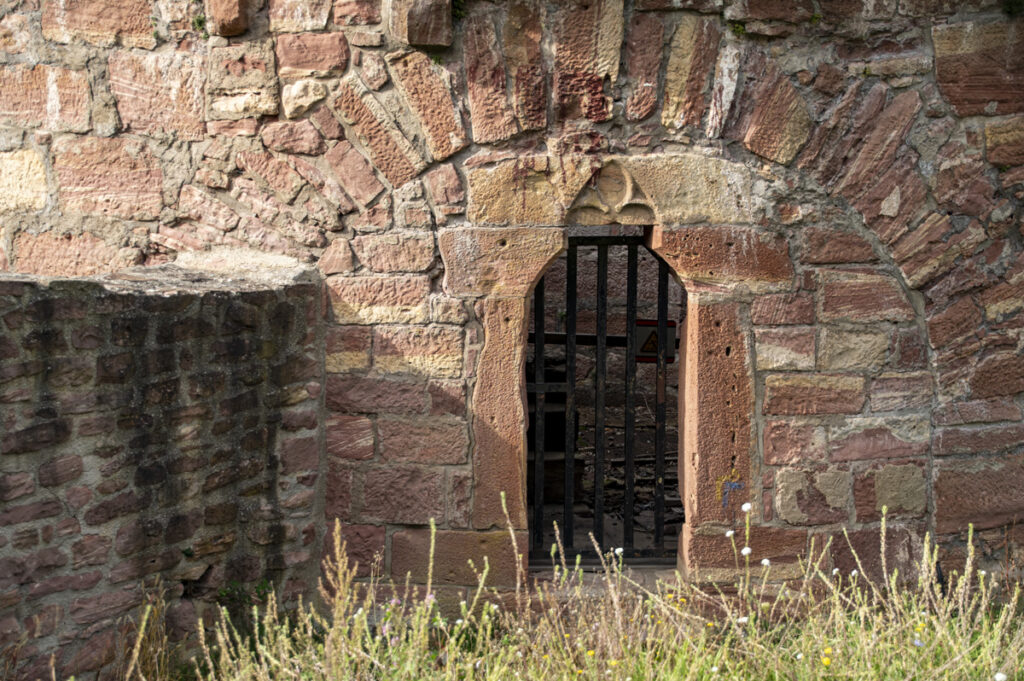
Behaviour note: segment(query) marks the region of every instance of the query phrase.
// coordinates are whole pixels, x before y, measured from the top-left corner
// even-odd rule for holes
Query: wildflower
[[[802,660],[803,658],[804,657],[802,652],[798,652],[796,655],[796,660]]]
[[[707,627],[712,628],[715,626],[713,622],[708,622],[707,625]]]
[[[619,547],[614,550],[615,555],[618,556],[622,556],[623,554],[624,549],[621,547]]]
[[[855,577],[858,575],[858,571],[855,569],[853,570],[851,570],[850,575],[851,577]]]
[[[833,576],[837,576],[841,573],[840,572],[839,568],[833,568],[832,573]]]
[[[401,604],[401,600],[397,598],[392,598],[388,603],[392,606],[396,606]]]
[[[460,618],[455,621],[455,626],[459,626],[463,624],[465,622]]]
[[[924,644],[919,638],[915,638],[913,642],[913,645],[917,647],[922,647],[925,645]]]
[[[738,624],[744,625],[748,623],[749,619],[747,616],[743,616],[738,618],[737,621]]]
[[[613,659],[614,660],[609,660],[608,663],[609,666],[614,667],[618,665],[618,661]]]
[[[588,657],[592,657],[595,655],[595,651],[593,650],[589,650],[585,653]]]
[[[752,553],[752,549],[748,546],[746,546],[741,549],[741,554],[744,556],[748,556]]]
[[[765,567],[769,567],[770,565],[770,560],[767,558],[763,558],[761,561],[761,565]]]
[[[725,535],[727,538],[731,538],[735,535],[735,531],[731,529],[727,531],[726,531]]]
[[[546,660],[549,659],[549,654],[544,654],[542,657],[542,659]]]
[[[718,667],[716,666],[712,666],[709,671],[712,673],[717,673],[718,671]]]
[[[833,651],[833,650],[830,646],[826,646],[822,652],[826,655],[831,655]]]
[[[751,511],[752,507],[751,503],[747,502],[741,506],[741,511],[745,513],[749,513]]]
[[[985,577],[987,574],[988,573],[984,570],[980,570],[979,569],[978,574],[981,577]]]
[[[1007,681],[1007,676],[1005,673],[1001,672],[997,672],[993,677],[993,681]]]
[[[831,662],[831,658],[824,655],[821,659],[822,664],[826,667],[830,666]]]
[[[570,634],[566,633],[562,635],[565,636],[563,637],[567,639],[570,638]]]

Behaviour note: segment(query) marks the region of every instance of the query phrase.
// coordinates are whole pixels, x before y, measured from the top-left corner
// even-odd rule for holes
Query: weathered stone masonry
[[[488,555],[497,584],[513,579],[501,492],[517,531],[526,538],[523,368],[530,290],[563,249],[568,229],[597,232],[609,225],[646,225],[647,245],[667,261],[689,295],[680,386],[682,496],[687,520],[680,542],[680,568],[692,577],[726,576],[734,561],[724,530],[739,523],[744,501],[754,504],[752,549],[785,573],[797,556],[848,529],[857,548],[876,547],[882,506],[889,508],[893,560],[914,557],[926,531],[940,538],[946,560],[960,557],[968,523],[976,524],[984,562],[1020,558],[1019,520],[1024,511],[1024,249],[1020,233],[1024,192],[1024,23],[996,0],[584,0],[451,3],[437,0],[208,0],[205,5],[171,0],[11,0],[0,22],[0,267],[15,274],[0,312],[0,425],[2,494],[0,558],[16,568],[0,588],[0,638],[6,642],[28,631],[36,662],[60,644],[63,655],[105,649],[97,639],[138,602],[138,577],[161,574],[175,586],[197,564],[224,580],[234,551],[254,557],[251,578],[307,575],[335,518],[364,570],[376,553],[389,575],[424,577],[429,518],[438,522],[439,595],[456,599],[475,579],[465,560]],[[120,353],[106,292],[127,283],[36,283],[22,275],[94,276],[223,248],[265,251],[316,267],[327,292],[325,305],[310,284],[237,287],[208,318],[212,335],[236,331],[228,309],[252,294],[253,326],[237,332],[255,342],[276,325],[270,300],[285,301],[312,314],[288,341],[256,357],[207,355],[201,368],[182,363],[185,346],[159,340],[160,313],[128,315],[149,321],[140,348],[174,353],[176,365],[152,380],[179,381],[166,405],[198,410],[173,431],[165,420],[142,429],[171,458],[179,437],[212,442],[199,467],[144,484],[149,459],[110,454],[77,433],[88,417],[51,409],[101,380],[98,358],[79,371],[39,369],[54,334],[71,344],[80,325],[103,327],[95,358]],[[212,434],[221,404],[245,391],[230,379],[208,396],[187,393],[193,372],[268,367],[247,390],[279,394],[282,362],[309,406],[260,399],[228,420],[237,431],[279,429],[246,503],[258,509],[303,493],[293,510],[260,518],[206,524],[206,513],[229,499],[200,493],[188,510],[146,506],[92,530],[89,509],[124,494],[159,496],[174,485],[199,486],[222,464]],[[116,432],[148,385],[126,377],[110,410]],[[44,599],[52,625],[31,625],[32,589],[50,578],[62,588]],[[196,507],[205,515],[188,538],[157,536]],[[106,537],[90,564],[75,561],[76,533]],[[231,533],[238,539],[223,553],[197,557],[193,544]],[[189,614],[202,598],[182,589],[175,607]],[[102,594],[123,609],[91,611],[87,600]],[[182,284],[179,298],[201,308],[207,297]],[[848,570],[851,558],[841,539],[830,560]],[[126,582],[111,581],[122,563],[141,565]],[[287,528],[260,545],[260,522]],[[67,289],[93,305],[61,306]],[[160,296],[135,289],[117,294],[147,301]],[[70,666],[88,672],[102,662],[88,657]],[[100,480],[106,465],[127,487]],[[79,361],[88,356],[77,348],[54,357]],[[76,488],[88,489],[90,501],[75,507]]]

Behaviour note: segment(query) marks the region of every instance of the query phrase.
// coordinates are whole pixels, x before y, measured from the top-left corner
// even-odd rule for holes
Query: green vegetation
[[[598,576],[564,564],[553,547],[554,579],[501,595],[486,586],[488,566],[479,566],[479,585],[465,602],[447,604],[454,611],[444,613],[431,588],[358,582],[342,546],[335,554],[320,591],[325,607],[304,606],[286,615],[270,597],[262,609],[253,604],[249,632],[245,633],[224,613],[211,639],[201,636],[193,674],[205,681],[436,680],[583,679],[657,680],[742,679],[987,680],[1024,679],[1024,620],[1021,616],[1020,587],[975,569],[970,554],[962,571],[952,574],[945,594],[934,579],[936,552],[927,550],[912,581],[894,571],[878,583],[866,578],[859,556],[854,572],[842,575],[824,568],[824,550],[783,586],[772,575],[774,567],[742,547],[742,538],[733,534],[738,580],[728,590],[685,584],[662,584],[652,591],[632,582],[615,553],[608,553]],[[147,650],[149,610],[131,660],[165,658]],[[132,665],[127,675],[134,680],[158,681]]]
[[[737,37],[743,37],[746,33],[745,25],[741,22],[730,22],[729,24],[731,32]]]

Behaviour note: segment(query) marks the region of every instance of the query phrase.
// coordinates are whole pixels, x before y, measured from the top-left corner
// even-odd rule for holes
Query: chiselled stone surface
[[[753,390],[746,338],[740,326],[739,306],[734,303],[714,303],[697,300],[688,311],[686,326],[685,413],[681,418],[684,425],[684,454],[680,462],[680,474],[685,482],[681,493],[690,500],[691,522],[697,524],[704,522],[728,520],[738,513],[742,504],[751,499],[750,449],[752,436],[750,415],[753,408]]]
[[[469,140],[443,73],[433,65],[425,53],[414,51],[403,54],[399,53],[389,55],[387,60],[394,78],[395,83],[416,116],[425,135],[428,149],[434,160],[443,160],[469,145]]]
[[[445,264],[445,290],[452,295],[488,295],[496,297],[522,298],[528,293],[551,261],[565,246],[565,233],[560,229],[506,228],[501,229],[460,228],[441,231],[438,236],[438,245]]]
[[[889,169],[921,104],[920,94],[912,90],[896,95],[889,105],[875,119],[873,129],[866,136],[858,154],[849,164],[844,176],[835,189],[849,198],[860,195],[869,183]]]
[[[927,416],[916,415],[911,417],[893,418],[867,417],[849,418],[844,422],[830,428],[830,456],[833,461],[844,461],[889,458],[897,458],[920,455],[928,451],[931,434]]]
[[[319,30],[325,28],[332,5],[331,0],[269,0],[269,9],[270,31],[275,32],[295,32]]]
[[[1024,41],[1024,19],[1004,19],[987,22],[978,21],[935,25],[932,29],[932,37],[935,53],[935,70],[937,83],[942,93],[961,116],[983,114],[1002,114],[1024,112],[1024,62],[1020,57]]]
[[[44,65],[37,65],[30,68],[24,65],[0,67],[0,87],[6,94],[0,104],[0,118],[4,123],[28,127],[42,127],[54,131],[86,132],[90,126],[90,100],[88,79],[85,71],[76,71]]]
[[[813,328],[789,328],[779,329],[758,330],[755,334],[756,366],[758,370],[809,370],[814,368],[815,356],[815,332]]]
[[[465,20],[463,44],[466,77],[467,97],[473,131],[473,140],[478,143],[490,143],[507,139],[517,132],[515,117],[506,94],[506,77],[504,60],[499,50],[493,12],[484,9],[474,12]]]
[[[889,332],[882,330],[874,330],[869,327],[863,327],[854,330],[829,326],[823,326],[819,335],[818,368],[825,370],[877,370],[885,361],[890,343]]]
[[[384,188],[382,183],[377,179],[372,167],[363,155],[346,140],[342,140],[329,150],[325,157],[345,191],[360,204],[365,205],[372,201]]]
[[[788,287],[794,275],[785,239],[781,236],[738,227],[695,227],[667,228],[655,226],[649,246],[669,263],[675,273],[683,279],[706,283],[746,284],[753,290],[761,291]]]
[[[484,330],[484,346],[478,362],[478,374],[473,395],[474,412],[472,465],[474,486],[472,526],[478,530],[506,526],[507,521],[502,509],[502,494],[513,526],[523,530],[526,526],[525,471],[525,432],[522,427],[525,401],[521,399],[508,400],[508,395],[521,394],[526,332],[524,296],[507,299],[484,298],[477,308]]]
[[[392,36],[398,40],[414,46],[445,47],[451,45],[453,36],[451,0],[390,0],[387,6],[389,11],[388,26]]]
[[[790,414],[794,415],[807,414],[860,413],[866,399],[864,378],[859,376],[832,374],[771,374],[765,380],[766,392],[764,406],[764,414]]]
[[[235,120],[252,116],[277,113],[279,97],[274,55],[271,44],[267,42],[250,42],[212,49],[208,58],[207,94],[208,117],[215,120]]]
[[[46,173],[42,157],[38,152],[30,149],[25,149],[0,153],[0,213],[19,211],[38,211],[45,207],[47,195],[47,186]]]
[[[626,53],[627,74],[632,84],[632,91],[626,105],[626,115],[629,120],[643,120],[652,114],[658,102],[658,80],[663,48],[664,24],[658,15],[636,13],[632,18],[629,25]]]
[[[938,532],[960,532],[971,522],[977,530],[996,527],[1013,521],[1024,513],[1024,499],[1017,493],[1024,483],[1024,459],[1019,455],[1010,455],[976,461],[952,461],[942,462],[937,466],[935,487],[936,527]]]
[[[236,162],[239,168],[262,180],[268,186],[285,202],[291,202],[301,190],[303,185],[302,177],[295,172],[288,164],[268,153],[244,152],[236,155]]]
[[[904,321],[913,319],[914,311],[908,300],[906,295],[895,278],[880,274],[856,273],[833,270],[822,272],[819,317],[824,320],[844,320],[864,322],[885,320],[894,321]]]
[[[1024,116],[1018,116],[1002,121],[988,122],[985,127],[985,140],[987,160],[992,164],[1013,166],[1024,164]]]
[[[60,236],[48,233],[36,235],[21,233],[14,240],[15,271],[48,276],[87,276],[110,271],[115,271],[137,264],[141,254],[136,249],[115,247],[89,233]]]
[[[205,63],[201,57],[194,57],[185,53],[139,53],[127,51],[118,51],[111,55],[108,61],[110,89],[115,98],[122,123],[128,131],[153,135],[159,134],[172,135],[185,140],[198,140],[205,136],[204,111]]]
[[[958,257],[971,255],[976,247],[986,239],[985,231],[978,222],[973,221],[961,231],[951,235],[953,227],[949,217],[938,213],[932,213],[913,231],[905,235],[893,245],[892,254],[899,265],[909,285],[916,288],[951,269]]]
[[[84,137],[80,138],[62,138],[55,143],[53,168],[59,188],[60,203],[63,210],[75,213],[107,215],[131,219],[155,219],[159,214],[162,204],[162,173],[159,163],[144,143],[130,140]]]
[[[378,24],[381,20],[381,0],[335,0],[333,18],[333,23],[344,26],[364,26]],[[350,33],[350,37],[356,34]],[[375,34],[382,38],[381,34]]]
[[[368,276],[364,277],[335,277],[328,279],[327,284],[335,320],[339,323],[363,324],[386,323],[420,323],[429,320],[429,304],[430,282],[426,276]]]
[[[422,327],[378,326],[373,331],[374,365],[379,371],[388,374],[413,374],[443,378],[456,378],[461,376],[463,352],[463,334],[461,330],[448,326]]]
[[[360,262],[371,270],[378,272],[422,272],[430,268],[434,261],[434,237],[428,233],[389,232],[381,235],[367,235],[359,236],[352,240],[352,246]]]
[[[687,14],[682,17],[672,38],[666,74],[665,91],[662,113],[662,124],[668,128],[681,128],[688,125],[700,125],[706,106],[706,85],[714,64],[721,33],[716,21]]]
[[[348,124],[354,128],[364,146],[368,149],[372,162],[395,187],[403,185],[421,172],[427,165],[401,132],[391,117],[355,75],[351,74],[340,82],[337,96],[332,102],[334,108]]]
[[[503,47],[513,109],[521,131],[542,130],[547,122],[547,85],[541,45],[543,34],[543,14],[538,0],[514,0],[509,3],[503,30]]]
[[[333,32],[329,33],[302,33],[279,36],[275,46],[279,75],[283,78],[298,78],[310,76],[321,77],[343,73],[348,63],[349,55],[348,44],[343,33]]]
[[[560,5],[555,16],[554,35],[554,67],[553,92],[557,117],[563,119],[585,118],[594,122],[606,121],[611,115],[611,100],[604,91],[604,83],[607,78],[613,85],[617,82],[623,31],[623,0],[596,0],[592,2],[571,2]]]
[[[82,40],[95,45],[110,46],[116,43],[129,47],[153,48],[156,44],[150,19],[153,12],[149,0],[111,0],[102,4],[85,0],[44,0],[41,22],[43,37],[61,43],[70,43],[76,40]]]
[[[746,129],[742,140],[745,147],[756,154],[782,164],[790,163],[807,140],[811,131],[812,123],[806,104],[787,77],[771,62],[769,72],[751,94],[756,103],[746,125]]]

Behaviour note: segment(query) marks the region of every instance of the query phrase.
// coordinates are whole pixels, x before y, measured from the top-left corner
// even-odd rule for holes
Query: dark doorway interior
[[[571,233],[568,251],[547,272],[534,292],[526,371],[529,419],[528,442],[528,490],[531,560],[539,565],[550,564],[549,552],[555,539],[553,523],[557,521],[568,559],[596,559],[591,533],[603,551],[620,548],[629,562],[675,563],[677,536],[684,518],[678,476],[678,338],[685,312],[685,293],[670,275],[667,265],[643,245],[642,228],[615,228],[601,235]]]

